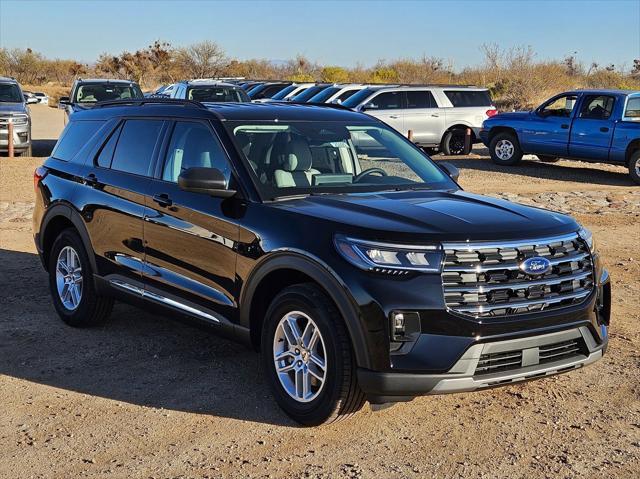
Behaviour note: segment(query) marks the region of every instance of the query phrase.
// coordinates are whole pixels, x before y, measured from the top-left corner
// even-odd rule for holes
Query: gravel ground
[[[520,166],[500,170],[480,154],[452,161],[461,169],[461,183],[467,190],[572,213],[593,231],[613,277],[613,312],[610,347],[604,359],[590,367],[560,376],[479,393],[426,397],[375,413],[367,408],[348,421],[322,428],[300,429],[278,410],[259,371],[258,356],[245,348],[192,327],[120,303],[107,327],[80,331],[65,326],[55,317],[44,275],[31,240],[32,170],[42,159],[0,159],[0,435],[0,478],[112,478],[270,478],[293,477],[326,478],[382,478],[445,477],[500,478],[561,477],[636,478],[640,469],[640,255],[640,189],[632,185],[622,168],[562,161],[552,165],[527,160]]]

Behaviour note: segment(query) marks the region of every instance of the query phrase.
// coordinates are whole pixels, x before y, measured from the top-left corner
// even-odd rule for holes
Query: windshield
[[[327,101],[331,96],[338,92],[342,88],[338,87],[329,87],[321,91],[309,99],[309,102],[318,103],[323,103]]]
[[[351,108],[355,108],[376,90],[366,88],[359,91],[351,96],[347,99],[342,102],[342,105]]]
[[[239,88],[223,86],[211,86],[207,87],[202,86],[188,88],[187,99],[202,102],[249,102],[250,100],[245,91]]]
[[[426,155],[394,130],[380,123],[364,123],[360,124],[328,121],[281,121],[225,122],[238,147],[247,159],[263,197],[270,199],[286,196],[322,193],[338,193],[416,189],[449,189],[457,187]]]
[[[325,85],[317,85],[307,89],[290,99],[294,102],[305,102],[318,93],[328,87]]]
[[[0,83],[0,102],[20,103],[24,102],[24,99],[20,92],[18,85],[14,83]]]
[[[289,93],[293,91],[300,86],[296,85],[290,85],[285,88],[270,98],[273,100],[281,100],[285,98]]]
[[[143,94],[137,85],[102,83],[100,84],[96,83],[94,84],[83,84],[78,87],[74,101],[77,103],[91,103],[123,99],[128,99],[143,98]]]

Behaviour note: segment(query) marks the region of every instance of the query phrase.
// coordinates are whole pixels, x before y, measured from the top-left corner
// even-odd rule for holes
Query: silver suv
[[[451,86],[370,86],[356,93],[341,104],[356,111],[364,112],[381,120],[413,140],[420,147],[435,148],[447,155],[468,154],[472,144],[480,141],[479,131],[484,120],[496,114],[497,110],[493,104],[489,92],[486,88]],[[471,141],[465,142],[465,136],[470,128]]]
[[[31,121],[30,112],[27,106],[26,99],[19,84],[15,79],[11,78],[0,77],[0,151],[4,152],[8,151],[8,126],[9,122],[13,123],[13,143],[15,152],[27,156],[31,156]]]

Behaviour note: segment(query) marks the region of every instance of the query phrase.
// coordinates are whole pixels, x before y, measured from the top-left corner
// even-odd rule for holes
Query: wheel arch
[[[490,142],[497,134],[502,133],[507,133],[511,134],[516,137],[519,143],[520,141],[516,128],[505,126],[495,126],[490,129],[488,136],[488,141]]]
[[[89,235],[83,220],[79,212],[69,205],[61,203],[49,208],[42,221],[40,231],[38,248],[42,252],[44,268],[48,269],[49,257],[49,253],[53,243],[62,230],[69,228],[74,228],[80,236],[88,256],[93,271],[97,272],[95,257]]]
[[[294,284],[309,282],[316,284],[334,304],[344,319],[358,365],[362,367],[369,367],[370,361],[366,344],[366,332],[359,320],[358,309],[343,283],[335,272],[320,260],[302,252],[287,251],[274,253],[254,270],[243,287],[240,298],[240,325],[250,330],[251,343],[258,350],[260,346],[260,339],[265,313],[274,296],[285,288]]]
[[[632,140],[628,145],[625,151],[625,165],[629,165],[632,155],[638,150],[640,150],[640,138],[639,138]]]

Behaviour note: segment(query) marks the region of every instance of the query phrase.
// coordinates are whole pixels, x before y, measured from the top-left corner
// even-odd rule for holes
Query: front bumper
[[[31,133],[29,125],[21,126],[15,126],[13,130],[13,140],[14,150],[19,151],[28,149],[31,144]],[[0,151],[6,152],[8,149],[8,129],[5,123],[0,128]]]
[[[360,368],[358,372],[359,384],[371,403],[382,403],[409,400],[418,395],[442,394],[473,391],[511,384],[571,371],[593,363],[602,357],[606,350],[608,342],[606,326],[601,325],[604,340],[598,343],[587,326],[537,336],[473,345],[445,374],[426,374],[383,372],[373,371]],[[520,366],[488,374],[478,374],[479,366],[485,357],[503,357],[520,354]],[[541,351],[553,351],[554,346],[571,343],[580,344],[580,349],[577,353],[554,361],[542,356]]]

